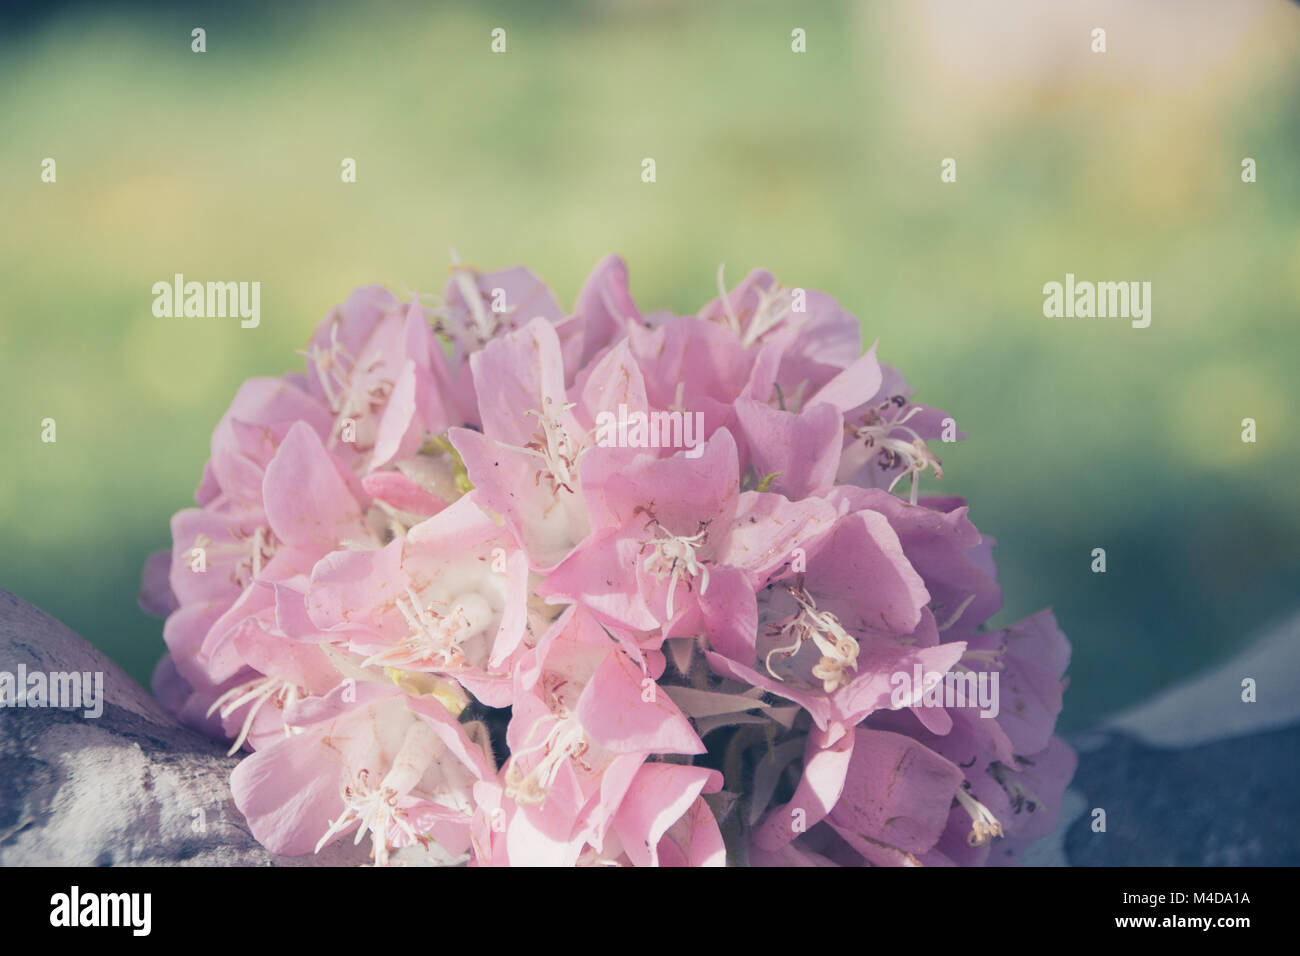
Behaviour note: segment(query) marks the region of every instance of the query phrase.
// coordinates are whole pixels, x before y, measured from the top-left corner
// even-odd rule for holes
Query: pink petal
[[[641,767],[628,790],[614,821],[614,827],[629,858],[637,866],[658,866],[658,845],[665,832],[686,813],[702,792],[717,792],[722,786],[722,774],[708,768],[661,763],[647,763]]]
[[[688,721],[664,691],[657,686],[619,650],[612,648],[578,699],[577,714],[589,737],[599,745],[620,754],[673,753],[696,754],[705,752],[705,748]]]
[[[347,540],[365,540],[369,535],[362,518],[360,505],[349,480],[345,479],[340,466],[327,452],[316,433],[302,422],[292,427],[266,470],[264,485],[267,519],[276,536],[291,546],[328,552]],[[364,495],[358,483],[354,489]]]

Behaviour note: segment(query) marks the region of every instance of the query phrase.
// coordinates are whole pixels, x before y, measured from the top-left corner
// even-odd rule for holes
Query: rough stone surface
[[[1296,825],[1296,794],[1300,788],[1300,615],[1271,628],[1232,659],[1106,722],[1097,731],[1069,738],[1079,753],[1079,767],[1054,839],[1060,863],[1084,866],[1178,865],[1193,866],[1300,865],[1300,829]],[[1093,809],[1106,811],[1106,832],[1093,832]],[[1255,681],[1255,701],[1243,701],[1243,679]]]
[[[21,664],[30,672],[103,672],[105,704],[100,718],[86,718],[80,709],[0,707],[0,865],[342,865],[364,863],[367,849],[342,840],[315,856],[291,858],[272,855],[256,842],[229,794],[228,777],[238,758],[225,757],[223,748],[173,721],[145,691],[115,664],[60,623],[7,592],[0,589],[0,670],[16,674]]]
[[[1300,752],[1300,725],[1179,749],[1153,747],[1124,734],[1115,734],[1081,745],[1075,787],[1083,791],[1086,806],[1064,835],[1065,858],[1075,866],[1294,866],[1300,864],[1300,828],[1296,827],[1297,756]],[[1092,809],[1100,806],[1106,813],[1106,832],[1092,831]]]

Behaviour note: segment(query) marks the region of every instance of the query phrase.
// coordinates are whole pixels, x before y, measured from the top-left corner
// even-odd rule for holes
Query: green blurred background
[[[609,250],[626,256],[637,302],[691,313],[713,295],[719,262],[733,283],[755,265],[837,296],[926,401],[952,413],[970,441],[942,448],[946,477],[921,489],[969,495],[976,524],[997,540],[1008,622],[1050,604],[1075,645],[1063,728],[1079,728],[1223,657],[1298,605],[1300,509],[1295,506],[1300,277],[1300,8],[1278,1],[1043,4],[1033,0],[974,5],[954,2],[400,4],[28,5],[0,17],[0,387],[4,400],[0,511],[0,584],[57,616],[145,680],[162,651],[161,624],[136,610],[139,569],[149,551],[169,545],[168,516],[191,503],[213,427],[242,379],[289,370],[318,319],[359,283],[440,292],[451,247],[485,269],[523,262],[545,277],[568,308],[589,268]],[[155,319],[150,286],[179,272],[190,278],[262,282],[262,327],[244,331],[235,320]],[[1042,285],[1069,272],[1083,279],[1153,282],[1152,327],[1136,331],[1125,320],[1044,319]],[[508,53],[489,52],[491,28],[506,28]],[[342,158],[357,159],[358,183],[340,183]],[[1108,573],[1090,573],[1092,548],[1107,549]],[[1240,442],[1242,418],[1258,420],[1258,443]],[[57,184],[40,182],[42,158],[57,159]],[[942,158],[957,159],[957,183],[940,183]],[[57,443],[40,442],[42,418],[57,419]],[[190,52],[194,26],[207,29],[207,53]],[[1091,52],[1091,29],[1107,29],[1107,53]],[[657,160],[657,183],[641,183],[642,158]],[[1245,156],[1258,162],[1258,183],[1240,181]],[[793,28],[807,30],[807,53],[791,53]]]

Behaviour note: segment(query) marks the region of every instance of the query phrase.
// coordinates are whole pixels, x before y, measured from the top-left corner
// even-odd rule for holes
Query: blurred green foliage
[[[441,290],[451,247],[481,267],[529,264],[570,307],[587,271],[608,250],[627,257],[638,303],[692,312],[713,295],[718,262],[732,283],[755,265],[837,296],[926,401],[949,410],[971,439],[942,448],[944,480],[923,479],[922,492],[968,494],[977,526],[997,539],[1008,622],[1051,604],[1075,646],[1064,727],[1077,727],[1222,657],[1296,603],[1300,510],[1295,506],[1300,277],[1300,10],[1243,3],[1230,34],[1211,6],[1172,4],[1109,18],[1110,51],[1091,54],[1087,27],[1027,5],[1007,22],[962,22],[956,3],[823,3],[328,4],[221,7],[199,16],[152,4],[114,13],[93,6],[56,8],[0,37],[0,381],[4,400],[0,511],[0,584],[62,619],[145,681],[162,650],[161,625],[135,609],[140,567],[150,550],[169,546],[168,516],[191,502],[212,428],[243,378],[289,370],[318,319],[354,286],[378,280],[400,292]],[[261,281],[262,327],[245,331],[233,320],[155,319],[150,286],[179,272],[191,278]],[[1121,320],[1043,318],[1041,287],[1064,277],[1153,282],[1153,325],[1142,331]],[[340,184],[341,158],[356,157],[359,183]],[[492,27],[507,28],[508,53],[488,52]],[[940,159],[957,158],[958,182],[939,183]],[[207,29],[207,54],[190,52],[191,27]],[[41,158],[57,159],[57,184],[40,183]],[[1241,157],[1258,161],[1258,183],[1240,182]],[[1093,547],[1108,550],[1107,574],[1089,572]],[[1258,420],[1258,444],[1240,442],[1242,418]],[[807,30],[808,53],[790,52],[792,27]],[[57,443],[40,442],[42,418],[57,419]],[[640,182],[642,158],[656,158],[657,183]]]

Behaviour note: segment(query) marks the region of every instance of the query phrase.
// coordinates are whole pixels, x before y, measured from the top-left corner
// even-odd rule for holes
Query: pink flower
[[[447,412],[449,376],[444,357],[418,301],[403,307],[390,293],[375,285],[356,290],[343,305],[331,311],[321,323],[304,351],[308,361],[307,388],[333,415],[327,447],[347,458],[369,454],[368,468],[380,467],[397,457],[410,457],[419,449],[424,433],[441,433],[452,423]]]
[[[579,603],[613,624],[639,631],[660,630],[663,639],[705,628],[725,642],[734,632],[741,643],[756,614],[756,591],[793,551],[825,532],[833,518],[832,509],[824,502],[812,499],[795,503],[777,494],[741,490],[736,445],[725,428],[710,438],[698,460],[681,451],[668,459],[643,455],[605,482],[598,492],[601,528],[549,575],[538,592],[552,602]]]
[[[942,411],[912,402],[900,375],[863,350],[859,322],[824,292],[782,285],[759,269],[690,317],[641,310],[630,296],[626,265],[614,255],[599,262],[567,316],[543,282],[523,267],[485,273],[455,261],[444,296],[401,300],[376,285],[358,290],[321,322],[305,349],[306,372],[246,382],[217,426],[195,504],[172,519],[173,547],[146,562],[140,604],[164,616],[168,654],[154,675],[158,698],[184,721],[246,753],[231,777],[233,797],[259,841],[280,854],[312,853],[339,839],[369,840],[376,865],[412,859],[478,865],[964,865],[1007,862],[1052,827],[1075,757],[1054,734],[1070,648],[1047,611],[1004,630],[986,627],[1002,602],[989,540],[974,528],[963,500],[920,496],[920,482],[942,474],[929,440],[964,437]]]
[[[379,550],[335,551],[315,565],[306,597],[307,614],[321,634],[334,635],[338,645],[363,658],[358,666],[451,676],[487,706],[503,707],[511,705],[512,666],[529,625],[527,560],[515,543],[476,503],[470,494]]]
[[[787,400],[799,405],[798,399],[816,392],[860,360],[862,353],[860,324],[858,319],[842,309],[833,298],[816,290],[782,287],[768,271],[759,269],[752,272],[728,294],[722,290],[722,273],[719,269],[719,296],[699,311],[700,318],[721,324],[733,333],[745,348],[761,343],[777,346],[781,357],[776,383]]]
[[[291,720],[302,731],[247,757],[232,774],[233,797],[259,841],[275,852],[292,855],[315,851],[343,834],[356,830],[356,843],[366,836],[372,840],[374,861],[386,865],[390,849],[436,841],[444,852],[455,857],[469,846],[472,785],[490,771],[486,756],[444,708],[379,685],[343,683],[327,696],[300,703]]]
[[[452,429],[448,436],[463,460],[483,506],[500,514],[539,570],[555,565],[587,532],[588,524],[578,481],[577,460],[584,443],[565,390],[563,360],[555,328],[546,321],[536,320],[472,355],[471,364],[478,387],[482,432],[462,428]]]
[[[661,821],[662,815],[674,807],[679,815],[688,808],[677,804],[689,791],[692,800],[716,777],[698,768],[673,768],[698,772],[651,787],[647,773],[645,760],[652,754],[698,754],[705,748],[672,700],[657,689],[652,676],[636,664],[591,616],[573,608],[563,613],[552,630],[517,666],[514,702],[507,738],[512,753],[502,770],[503,796],[515,805],[506,831],[506,854],[513,864],[576,862],[587,847],[603,853],[610,828],[624,845],[631,836],[640,841],[631,851],[634,862],[651,861],[656,851],[644,852],[647,834],[660,838],[673,820]]]

